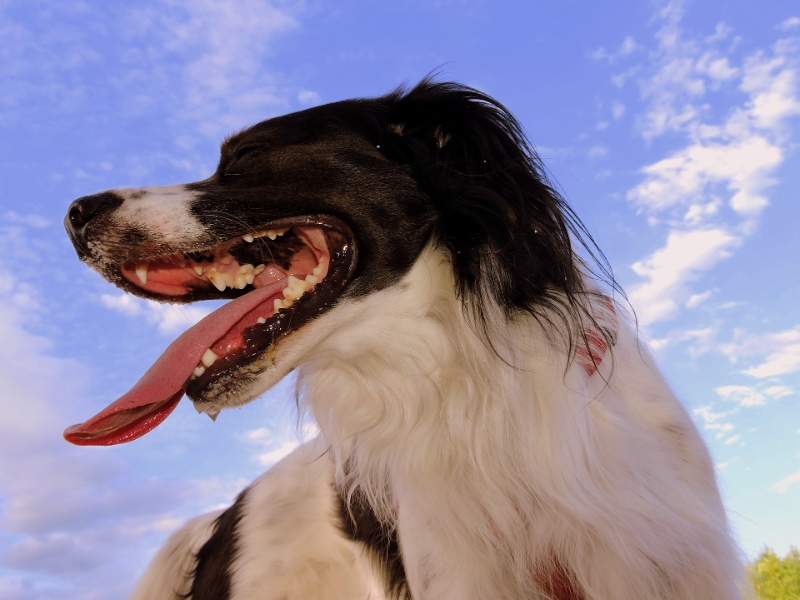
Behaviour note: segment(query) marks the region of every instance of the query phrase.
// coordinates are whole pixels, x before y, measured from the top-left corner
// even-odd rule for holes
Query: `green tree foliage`
[[[755,562],[749,566],[749,575],[759,600],[800,600],[800,552],[796,547],[792,547],[787,556],[781,560],[771,549],[766,548]]]

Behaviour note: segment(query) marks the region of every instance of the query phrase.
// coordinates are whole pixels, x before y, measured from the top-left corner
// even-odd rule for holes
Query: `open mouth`
[[[281,340],[330,307],[349,280],[355,266],[356,252],[352,231],[341,220],[325,215],[315,215],[275,221],[211,247],[153,257],[119,265],[119,271],[125,281],[142,296],[184,302],[206,299],[231,299],[226,304],[189,329],[176,339],[130,391],[85,423],[71,427],[64,434],[68,441],[81,445],[108,445],[129,441],[147,433],[166,418],[185,392],[198,405],[206,403],[212,419],[219,412],[214,403],[273,365]]]

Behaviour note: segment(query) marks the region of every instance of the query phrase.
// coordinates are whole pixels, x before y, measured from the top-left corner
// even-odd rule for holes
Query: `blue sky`
[[[500,99],[519,117],[561,189],[602,247],[639,316],[641,331],[711,447],[734,528],[747,555],[753,558],[766,543],[782,554],[800,541],[800,157],[800,13],[795,2],[697,1],[540,2],[463,0],[413,1],[130,0],[124,3],[0,0],[0,400],[0,597],[11,599],[107,599],[123,597],[165,536],[186,518],[229,502],[235,493],[297,443],[289,380],[241,410],[224,412],[215,424],[183,403],[163,425],[135,443],[113,448],[74,448],[60,440],[63,427],[83,420],[126,390],[176,335],[211,309],[206,306],[175,308],[128,298],[77,262],[60,224],[67,205],[75,197],[113,187],[178,183],[204,178],[213,170],[222,136],[265,118],[342,98],[380,94],[438,68],[444,77],[472,85]]]

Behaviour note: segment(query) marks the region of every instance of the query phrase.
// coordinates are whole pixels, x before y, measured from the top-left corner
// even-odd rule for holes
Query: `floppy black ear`
[[[541,162],[526,140],[520,125],[504,106],[479,91],[453,83],[439,83],[426,79],[409,91],[398,90],[383,98],[388,110],[386,128],[380,143],[381,152],[389,159],[409,165],[419,185],[435,205],[440,216],[437,234],[442,245],[450,251],[460,292],[464,298],[475,298],[480,306],[489,296],[509,313],[520,310],[549,319],[553,311],[542,311],[542,307],[555,308],[571,330],[585,290],[579,267],[583,264],[574,251],[573,241],[583,244],[592,259],[596,249],[582,224],[548,181]]]

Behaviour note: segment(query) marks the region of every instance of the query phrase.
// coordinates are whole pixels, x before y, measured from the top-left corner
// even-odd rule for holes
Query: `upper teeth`
[[[281,229],[275,229],[259,231],[252,234],[247,234],[242,236],[242,238],[245,242],[249,243],[253,242],[255,238],[264,237],[268,237],[273,240],[285,234],[290,228],[283,228]]]
[[[147,283],[148,273],[148,269],[149,263],[145,262],[137,263],[135,271],[137,276],[143,286]]]

